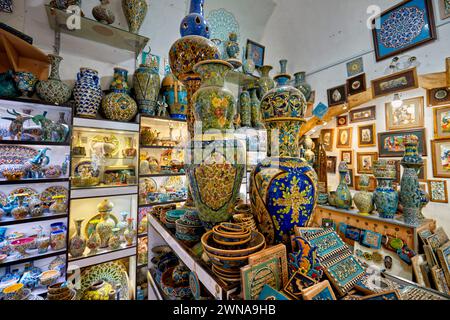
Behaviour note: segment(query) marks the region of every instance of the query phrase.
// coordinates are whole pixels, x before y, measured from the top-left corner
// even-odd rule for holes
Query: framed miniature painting
[[[332,288],[328,280],[327,280],[320,282],[313,286],[302,290],[302,296],[304,300],[324,301],[335,300],[336,300],[336,298]]]
[[[450,178],[450,139],[445,139],[441,140],[435,140],[431,141],[432,153],[433,167],[433,171],[434,177],[439,178]]]
[[[340,153],[340,157],[341,161],[342,161],[346,162],[348,166],[352,166],[353,164],[353,150],[341,150]]]
[[[450,17],[450,0],[439,0],[440,14],[442,20],[444,20]]]
[[[361,109],[351,110],[349,113],[350,123],[364,122],[374,120],[376,120],[376,106],[369,106],[371,107],[359,108]]]
[[[437,39],[432,0],[406,0],[390,8],[382,13],[372,21],[372,29],[376,60],[378,62],[391,57],[395,56],[431,41]],[[397,27],[401,24],[401,28]]]
[[[354,170],[352,169],[348,169],[348,173],[346,177],[346,181],[349,188],[353,188],[355,187],[354,176],[355,178],[354,174]]]
[[[435,139],[443,139],[450,138],[450,105],[448,106],[436,108],[432,111],[434,111],[434,129]]]
[[[346,85],[340,85],[342,86],[335,87],[327,90],[328,101],[329,107],[330,107],[346,103],[347,101],[347,94]]]
[[[377,186],[377,181],[374,176],[369,176],[369,186],[367,191],[372,192],[373,192],[376,190]],[[356,174],[354,183],[355,185],[354,189],[357,191],[361,191],[361,189],[359,185],[360,181],[360,176],[357,175]]]
[[[443,105],[450,104],[450,88],[444,87],[440,88],[431,89],[427,91],[428,99],[428,106],[438,106]]]
[[[246,53],[246,59],[250,59],[254,62],[256,67],[262,67],[264,64],[265,48],[266,47],[262,45],[255,42],[251,40],[247,40]]]
[[[434,202],[447,203],[448,203],[448,198],[447,181],[445,180],[428,180],[428,188],[430,197],[430,201]]]
[[[374,162],[378,160],[378,153],[374,152],[369,152],[365,153],[357,153],[357,172],[360,174],[373,174],[373,168]]]
[[[346,64],[347,72],[347,76],[349,77],[353,77],[359,74],[364,72],[364,69],[363,58],[361,57],[358,58],[351,61]]]
[[[353,139],[352,133],[353,129],[352,127],[348,127],[346,128],[338,128],[337,131],[337,136],[336,147],[339,148],[351,148]]]
[[[415,129],[411,130],[407,130],[392,132],[386,132],[378,133],[378,139],[379,157],[402,157],[404,153],[405,149],[403,142],[405,135],[416,135],[419,139],[418,152],[423,156],[427,156],[426,134],[425,129]]]
[[[380,97],[388,95],[418,88],[418,81],[417,70],[416,68],[412,68],[374,80],[372,80],[372,91],[374,99]]]
[[[415,98],[404,100],[402,105],[397,107],[390,103],[385,104],[386,115],[386,129],[389,131],[413,128],[424,127],[424,98],[422,97]]]
[[[331,151],[333,150],[334,134],[334,129],[322,129],[321,132],[321,140],[325,150],[327,151]]]
[[[443,269],[447,283],[450,283],[450,242],[448,242],[441,247],[437,249],[437,253],[441,268]]]
[[[437,290],[448,295],[450,295],[450,289],[448,284],[447,283],[443,269],[436,265],[431,268],[431,273],[433,282]]]
[[[337,127],[341,127],[348,126],[348,115],[344,115],[342,116],[337,116],[336,119]]]
[[[370,125],[366,125],[358,126],[358,147],[362,148],[365,147],[371,147],[376,146],[376,135],[375,124],[368,124]]]
[[[331,173],[334,174],[336,173],[337,165],[337,157],[333,156],[327,156],[327,173]]]
[[[351,95],[355,95],[362,92],[366,91],[367,86],[366,85],[366,74],[364,73],[359,75],[358,75],[347,80],[346,84],[347,88],[347,94],[351,96]]]

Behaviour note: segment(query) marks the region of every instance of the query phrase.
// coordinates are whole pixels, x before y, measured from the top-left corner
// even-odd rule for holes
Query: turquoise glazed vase
[[[17,89],[14,82],[13,75],[13,71],[9,70],[7,72],[0,74],[0,96],[3,97],[10,98],[14,98],[20,96],[20,92]]]
[[[100,107],[103,95],[103,92],[101,88],[98,73],[97,71],[92,69],[86,68],[81,68],[79,73],[77,75],[77,80],[75,84],[73,92],[76,108],[76,114],[78,117],[91,118],[96,118],[98,111]]]
[[[251,190],[250,196],[252,211],[268,244],[283,243],[289,246],[291,234],[296,226],[301,227],[308,226],[316,204],[317,196],[317,176],[313,168],[304,160],[299,157],[299,132],[305,121],[304,116],[307,107],[305,98],[299,90],[287,84],[291,76],[286,74],[285,63],[282,63],[282,72],[274,78],[278,85],[264,96],[261,103],[262,118],[268,133],[268,157],[258,164],[251,174],[250,186]]]
[[[355,194],[353,200],[355,204],[359,211],[359,214],[364,215],[369,215],[374,210],[373,195],[370,191],[369,193],[368,190],[370,182],[369,176],[365,175],[361,175],[359,185],[361,191]]]
[[[257,96],[257,89],[255,88],[250,90],[251,94],[250,106],[251,112],[251,123],[253,128],[259,129],[264,128],[264,126],[262,122],[260,106],[261,106],[261,104]]]
[[[242,91],[240,95],[240,100],[239,98],[240,106],[240,110],[241,126],[244,127],[251,127],[251,97],[249,92],[247,91]]]
[[[197,132],[190,144],[186,153],[186,170],[194,203],[199,212],[199,218],[204,224],[209,225],[230,220],[242,181],[245,169],[245,150],[243,144],[232,135],[225,131],[233,129],[233,117],[235,113],[235,101],[232,93],[224,87],[225,82],[224,78],[226,74],[233,67],[228,63],[221,60],[207,60],[194,65],[194,71],[202,76],[202,84],[199,90],[193,95],[194,115],[197,125],[201,120],[202,126],[201,134]]]
[[[66,103],[70,99],[72,92],[71,88],[66,84],[60,80],[59,69],[60,64],[63,59],[59,56],[50,54],[48,55],[51,65],[51,72],[48,80],[39,81],[36,86],[36,92],[40,99],[44,100],[46,102],[59,105]]]
[[[127,122],[132,120],[135,116],[137,112],[138,108],[136,103],[129,94],[128,79],[128,71],[124,69],[120,68],[114,68],[114,79],[111,84],[110,89],[112,92],[105,96],[102,102],[102,110],[106,118],[110,120],[119,121],[123,121]]]
[[[183,84],[178,80],[175,77],[170,71],[164,78],[162,82],[162,93],[169,107],[169,111],[170,117],[174,119],[185,120],[187,119],[187,115],[186,117],[188,103],[187,98],[187,91]]]
[[[159,93],[161,87],[158,67],[154,60],[149,63],[143,64],[142,63],[136,71],[133,78],[133,85],[135,92],[136,101],[137,101],[140,113],[147,114],[145,115],[155,116]]]
[[[189,14],[183,18],[180,27],[180,33],[182,37],[196,35],[204,37],[208,39],[210,38],[210,29],[208,24],[204,17],[204,0],[190,0],[190,7]]]
[[[374,193],[374,202],[378,213],[381,218],[388,219],[393,219],[398,210],[399,196],[397,191],[393,188],[392,184],[396,177],[396,165],[386,160],[380,160],[375,162],[374,163],[374,175],[378,182],[377,187]]]
[[[348,187],[347,180],[346,178],[348,174],[348,167],[346,162],[341,162],[338,169],[340,176],[340,182],[337,188],[336,193],[336,197],[335,206],[338,208],[345,209],[349,209],[352,205],[352,196],[349,188]]]
[[[130,33],[138,33],[147,14],[148,8],[146,0],[122,0],[122,9],[127,21]]]
[[[295,79],[295,83],[294,86],[301,91],[304,95],[306,100],[309,101],[311,97],[312,90],[310,85],[306,82],[306,73],[304,72],[299,72],[294,74]]]

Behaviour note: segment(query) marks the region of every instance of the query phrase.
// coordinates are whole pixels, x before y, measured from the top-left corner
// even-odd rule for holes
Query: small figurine
[[[35,115],[32,119],[34,123],[41,126],[43,132],[41,137],[42,141],[63,142],[67,141],[69,136],[70,130],[69,126],[65,124],[55,122],[47,118],[46,119],[47,111],[46,111],[41,115]]]
[[[32,117],[28,115],[23,115],[14,110],[10,111],[8,108],[7,113],[14,116],[15,116],[15,118],[7,117],[2,117],[2,119],[11,121],[11,123],[9,127],[9,134],[11,138],[11,140],[16,140],[20,141],[22,139],[23,127],[25,121],[31,119]]]

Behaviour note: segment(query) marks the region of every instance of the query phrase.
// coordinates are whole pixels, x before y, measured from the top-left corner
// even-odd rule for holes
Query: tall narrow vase
[[[271,78],[270,77],[270,72],[273,68],[273,67],[269,65],[265,65],[263,66],[258,68],[258,72],[260,73],[260,78],[258,81],[260,97],[262,98],[268,91],[272,90],[275,86],[275,81]]]
[[[52,54],[48,55],[51,65],[51,72],[48,80],[39,81],[36,86],[36,92],[39,97],[46,102],[54,104],[63,104],[69,100],[71,96],[72,92],[71,88],[66,84],[60,80],[59,68],[63,57]]]
[[[350,191],[348,187],[347,180],[346,178],[348,174],[348,167],[346,162],[341,162],[339,166],[340,183],[339,184],[336,191],[336,207],[338,208],[345,209],[349,209],[352,205],[352,196]]]
[[[259,129],[263,128],[263,123],[262,123],[260,107],[261,104],[257,96],[257,90],[252,88],[251,93],[251,99],[250,103],[251,113],[251,119],[252,127]]]
[[[176,119],[186,120],[187,106],[188,103],[187,98],[187,91],[183,84],[178,80],[175,77],[170,71],[164,78],[162,82],[162,93],[169,107],[169,113],[171,118]]]
[[[374,175],[378,182],[377,187],[374,193],[374,201],[376,209],[380,217],[386,219],[393,219],[398,210],[399,196],[397,191],[393,189],[392,183],[396,177],[396,167],[394,163],[389,163],[385,160],[379,160],[374,163]]]
[[[310,165],[299,157],[299,132],[305,121],[304,116],[306,109],[306,101],[302,93],[297,89],[287,84],[291,77],[286,72],[286,61],[280,62],[282,72],[274,78],[278,85],[264,96],[261,103],[262,118],[267,129],[269,145],[267,158],[257,165],[251,175],[251,201],[252,211],[268,244],[283,242],[289,246],[291,234],[295,226],[304,227],[309,224],[317,199],[317,175]]]
[[[151,116],[155,116],[159,93],[161,85],[160,84],[160,79],[159,72],[157,64],[155,65],[154,61],[149,62],[140,65],[140,67],[136,71],[134,75],[133,82],[135,93],[136,98],[138,105],[140,113],[146,114]]]
[[[81,229],[82,223],[85,219],[76,219],[75,222],[76,230],[76,234],[70,239],[69,244],[69,253],[71,254],[72,258],[74,258],[82,256],[86,248],[86,239],[83,238],[81,234]]]
[[[112,234],[112,229],[115,228],[115,224],[114,220],[110,218],[110,214],[114,206],[113,203],[106,199],[105,199],[96,207],[101,216],[101,220],[96,227],[96,231],[100,238],[100,248],[106,248],[108,245],[108,241]]]
[[[240,106],[240,110],[241,126],[244,127],[251,127],[252,123],[251,122],[251,97],[248,91],[242,91],[240,95],[240,100],[239,98]]]
[[[76,105],[76,115],[80,117],[91,118],[96,118],[101,102],[103,94],[100,84],[98,73],[97,71],[92,69],[86,68],[81,68],[79,73],[77,75],[77,80],[75,84],[73,92],[74,98]]]
[[[147,14],[148,6],[146,0],[122,0],[122,6],[123,12],[126,18],[130,32],[136,34],[138,33]]]

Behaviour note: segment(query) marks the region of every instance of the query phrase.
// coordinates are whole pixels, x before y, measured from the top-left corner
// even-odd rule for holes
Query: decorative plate
[[[90,142],[90,148],[93,154],[97,154],[98,149],[96,148],[102,147],[102,150],[103,154],[108,154],[109,156],[113,156],[117,154],[119,151],[120,147],[120,143],[117,137],[113,135],[107,136],[102,135],[98,135],[94,137],[93,137]],[[104,148],[108,145],[111,150],[107,150],[107,148]],[[99,145],[101,144],[104,146]]]
[[[77,299],[81,299],[83,296],[85,291],[94,283],[101,280],[105,281],[113,285],[121,284],[120,297],[121,300],[129,300],[129,282],[128,275],[124,266],[121,262],[117,261],[113,261],[93,266],[86,269],[82,272],[81,279],[81,285],[80,290],[77,291]]]
[[[75,175],[81,175],[82,170],[86,170],[90,171],[92,176],[95,177],[99,177],[100,172],[99,171],[97,168],[96,170],[92,164],[92,161],[87,160],[81,162],[76,165],[74,171]]]
[[[68,199],[69,192],[68,189],[62,186],[51,186],[53,187],[49,187],[42,192],[39,197],[42,202],[47,203],[53,203],[54,201],[52,198],[55,196],[63,195]]]
[[[32,159],[38,154],[37,150],[30,147],[23,146],[5,145],[0,145],[0,165],[18,164],[19,165],[24,164],[28,160]]]
[[[29,197],[33,197],[33,196],[38,194],[39,193],[35,190],[31,188],[27,187],[20,187],[22,188],[18,188],[11,191],[9,195],[10,197],[14,197],[17,194],[29,194]]]
[[[447,90],[444,89],[440,89],[435,92],[434,97],[438,100],[442,100],[446,98],[447,98],[448,94]]]
[[[92,222],[97,220],[100,221],[101,219],[101,214],[96,214],[96,215],[89,219],[85,226],[84,232],[85,234],[86,239],[88,239],[90,235],[89,230],[89,226],[91,223]],[[109,216],[114,222],[116,226],[118,223],[118,219],[115,215],[111,213]]]

